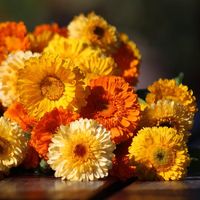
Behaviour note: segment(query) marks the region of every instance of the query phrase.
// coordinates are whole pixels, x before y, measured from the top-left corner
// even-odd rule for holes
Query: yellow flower
[[[151,104],[152,103],[156,103],[158,100],[163,99],[168,99],[176,101],[183,105],[187,107],[188,111],[195,113],[197,111],[196,100],[195,96],[193,94],[192,90],[189,90],[187,86],[180,84],[181,85],[177,85],[175,80],[171,79],[172,80],[164,79],[159,79],[159,80],[155,82],[151,85],[148,87],[149,93],[146,98],[147,103]]]
[[[0,171],[3,172],[7,172],[10,168],[18,166],[23,160],[26,154],[27,146],[27,142],[25,138],[24,132],[20,129],[16,123],[11,122],[3,117],[1,117],[0,120]]]
[[[24,105],[30,115],[38,119],[42,117],[46,112],[49,112],[55,108],[59,108],[60,106],[74,110],[78,110],[82,106],[86,105],[85,98],[88,92],[83,88],[85,88],[82,77],[77,69],[76,70],[72,61],[68,59],[64,60],[57,56],[49,54],[44,54],[38,58],[32,58],[25,62],[25,69],[21,70],[19,74],[18,87],[20,102]]]
[[[48,162],[52,168],[55,172],[55,177],[62,177],[63,181],[64,179],[76,181],[87,181],[94,180],[108,176],[108,171],[112,166],[112,159],[114,155],[113,153],[115,146],[110,139],[110,133],[103,126],[99,124],[94,120],[82,119],[70,123],[70,125],[66,126],[61,126],[53,137],[52,142],[49,147]]]
[[[86,16],[82,14],[78,16],[76,16],[68,26],[68,31],[69,37],[76,38],[80,39],[81,38],[91,42],[91,43],[100,47],[103,49],[108,50],[110,51],[118,45],[118,34],[116,28],[107,23],[103,18],[97,15],[93,12],[91,13],[90,13]]]
[[[134,137],[131,145],[129,148],[129,155],[131,162],[135,164],[139,178],[149,179],[164,180],[177,180],[182,179],[186,175],[187,169],[186,169],[189,164],[190,159],[188,153],[187,147],[182,136],[177,134],[176,130],[172,128],[162,127],[154,127],[150,128],[146,128],[142,129],[138,132],[138,135]]]
[[[6,60],[1,63],[0,70],[0,98],[2,103],[4,107],[7,107],[11,105],[14,101],[18,100],[17,84],[18,74],[19,69],[23,69],[25,61],[32,57],[39,57],[39,54],[35,53],[34,54],[30,51],[22,52],[24,51],[17,51],[17,52],[9,54]]]
[[[194,113],[188,112],[186,108],[181,104],[175,101],[169,100],[158,100],[156,104],[152,104],[143,111],[142,114],[141,126],[143,127],[164,126],[174,128],[176,129],[178,134],[182,134],[186,137],[186,139],[189,134],[189,132],[192,128],[193,124]]]
[[[44,50],[44,52],[52,53],[53,54],[57,54],[64,59],[69,58],[76,63],[78,60],[85,59],[90,57],[94,54],[99,54],[103,53],[99,50],[101,49],[95,49],[85,41],[80,39],[66,38],[62,37],[58,35],[55,35],[48,45]]]
[[[86,76],[85,79],[87,84],[93,79],[100,77],[98,76],[112,75],[114,70],[116,69],[116,64],[112,58],[110,57],[101,56],[93,54],[95,55],[90,56],[92,57],[86,58],[80,61],[78,65],[81,70],[85,75]]]

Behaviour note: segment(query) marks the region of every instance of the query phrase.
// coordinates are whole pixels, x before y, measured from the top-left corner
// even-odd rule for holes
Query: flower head
[[[69,37],[76,38],[83,38],[83,39],[88,41],[95,45],[96,45],[102,48],[102,49],[109,50],[109,51],[113,48],[117,46],[118,42],[118,34],[116,28],[107,23],[103,18],[97,15],[93,12],[91,13],[90,13],[86,16],[82,14],[74,18],[70,24],[68,25]]]
[[[78,110],[82,106],[86,105],[85,97],[87,93],[82,77],[78,70],[74,67],[74,63],[68,59],[64,60],[57,56],[50,54],[44,54],[38,58],[32,58],[28,60],[25,64],[25,68],[20,71],[19,75],[18,84],[18,88],[20,101],[25,107],[30,115],[38,119],[42,117],[45,113],[50,111],[61,106],[64,108],[68,108],[74,110]]]
[[[3,106],[7,107],[11,105],[14,102],[18,100],[17,82],[18,76],[18,72],[19,70],[24,68],[25,62],[27,60],[32,57],[39,57],[39,55],[38,53],[34,53],[34,54],[30,51],[22,52],[24,51],[17,51],[8,55],[7,59],[2,62],[0,68],[0,84],[1,82],[0,89],[0,98],[2,102]]]
[[[174,128],[176,129],[178,134],[184,134],[186,138],[189,134],[188,130],[189,132],[192,128],[193,124],[194,113],[188,112],[186,108],[181,104],[175,101],[169,100],[158,100],[156,104],[152,104],[143,111],[142,114],[141,126],[143,127],[164,126]]]
[[[118,178],[121,180],[126,180],[134,176],[135,176],[136,167],[132,165],[131,165],[128,153],[128,147],[130,146],[131,142],[131,140],[129,140],[116,146],[116,150],[114,151],[115,157],[114,156],[112,163],[113,161],[113,166],[109,173],[113,176]]]
[[[71,123],[67,126],[61,126],[57,133],[53,136],[52,141],[49,147],[48,159],[48,163],[55,171],[55,176],[64,179],[76,181],[85,181],[94,180],[108,176],[108,171],[112,166],[112,157],[114,156],[113,151],[115,149],[115,145],[111,142],[110,137],[110,133],[104,128],[95,121],[86,119],[81,119]]]
[[[57,34],[62,36],[65,37],[67,36],[67,30],[64,26],[63,28],[58,26],[58,24],[54,23],[52,24],[44,24],[37,26],[36,26],[34,31],[28,35],[30,42],[30,49],[34,52],[42,52],[45,47],[46,47],[53,37],[53,36]]]
[[[120,42],[121,42],[119,47],[112,55],[112,56],[117,64],[118,64],[119,69],[117,74],[123,77],[128,82],[133,85],[137,85],[136,84],[138,80],[139,72],[139,68],[141,61],[141,56],[139,51],[135,43],[129,39],[127,35],[125,34],[120,34]]]
[[[32,130],[32,129],[36,123],[36,120],[32,117],[29,116],[26,110],[23,106],[23,105],[17,102],[15,102],[4,112],[4,116],[10,120],[17,123],[24,131],[28,131]]]
[[[180,84],[181,85],[177,85],[175,80],[171,79],[172,80],[166,79],[159,79],[159,80],[155,82],[151,85],[148,88],[148,89],[150,93],[148,95],[147,93],[146,99],[147,103],[151,104],[152,103],[156,103],[158,100],[163,99],[168,99],[176,101],[185,106],[188,110],[189,111],[194,113],[197,111],[196,100],[195,96],[193,94],[192,90],[189,90],[187,86]]]
[[[18,166],[23,160],[26,154],[27,146],[27,142],[25,138],[24,132],[18,127],[16,123],[12,123],[8,120],[2,117],[0,119],[0,167],[0,171],[5,172],[7,172],[10,168]]]
[[[89,84],[90,80],[97,78],[100,76],[112,75],[114,71],[116,68],[116,64],[112,58],[97,54],[95,54],[87,58],[80,60],[78,65],[79,65],[80,70],[84,73],[86,77],[85,78],[86,83]]]
[[[60,108],[58,109],[56,108],[50,112],[45,114],[36,125],[33,129],[31,133],[31,136],[30,145],[34,147],[37,152],[39,153],[40,157],[45,158],[47,161],[47,155],[49,144],[50,143],[53,136],[57,130],[60,126],[61,125],[66,125],[73,121],[77,120],[79,118],[79,114]]]
[[[137,101],[137,96],[134,92],[133,88],[121,77],[109,76],[100,77],[90,82],[91,93],[88,97],[87,102],[87,106],[83,108],[81,114],[85,117],[89,118],[94,119],[104,126],[106,129],[111,131],[111,139],[116,143],[120,143],[130,138],[135,134],[137,126],[139,122],[140,118],[140,109],[139,105]]]
[[[136,165],[137,172],[140,178],[148,179],[165,180],[178,180],[183,178],[186,174],[189,163],[189,157],[187,147],[182,135],[178,135],[176,130],[172,128],[164,127],[154,127],[150,128],[146,128],[142,129],[138,132],[138,135],[134,137],[131,145],[129,148],[129,156],[132,163]]]
[[[84,40],[80,39],[68,38],[61,37],[57,35],[55,35],[53,39],[49,42],[48,46],[44,49],[44,52],[52,53],[53,54],[57,53],[58,55],[64,59],[69,58],[75,62],[88,58],[90,58],[93,54],[97,55],[103,53],[99,50],[101,49],[96,49],[94,48]]]
[[[24,51],[28,49],[29,47],[29,41],[27,37],[27,32],[26,27],[23,22],[15,23],[17,22],[3,22],[5,23],[0,23],[0,62],[4,60],[7,56],[10,53],[17,50],[22,50]]]

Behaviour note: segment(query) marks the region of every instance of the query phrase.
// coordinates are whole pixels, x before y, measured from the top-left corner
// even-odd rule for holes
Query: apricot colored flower
[[[132,141],[133,140],[129,140],[116,146],[116,150],[114,151],[115,157],[114,157],[112,162],[113,164],[113,166],[109,173],[110,173],[110,175],[118,178],[121,180],[126,180],[136,175],[135,173],[136,169],[136,167],[132,165],[131,164],[129,159],[128,150],[129,147]]]
[[[141,115],[142,116],[141,125],[143,127],[164,126],[174,128],[176,129],[178,134],[183,134],[186,139],[189,134],[189,131],[191,131],[193,125],[194,113],[188,112],[188,111],[185,106],[175,101],[171,100],[166,100],[162,99],[164,100],[159,100],[154,104],[152,104],[143,111]]]
[[[24,131],[28,131],[32,130],[33,126],[35,125],[36,121],[34,118],[29,116],[26,110],[23,105],[17,102],[15,102],[5,111],[4,116],[12,121],[17,123]]]
[[[100,55],[103,53],[99,50],[101,49],[94,48],[84,40],[80,39],[68,38],[60,37],[59,35],[55,35],[53,39],[49,42],[48,46],[44,49],[44,53],[45,52],[53,54],[57,54],[64,59],[69,58],[75,62],[75,63],[79,61],[79,60],[83,60],[89,58],[93,55]]]
[[[0,120],[0,167],[0,171],[3,172],[7,172],[10,168],[18,166],[23,160],[26,154],[27,148],[27,141],[23,132],[16,123],[11,122],[3,117],[1,117]]]
[[[190,159],[188,153],[187,147],[182,135],[179,135],[175,129],[166,127],[153,127],[151,128],[145,128],[140,130],[137,135],[133,139],[131,146],[129,148],[129,156],[132,163],[136,166],[137,172],[140,178],[148,180],[150,179],[157,180],[179,180],[184,178],[187,172],[187,168],[189,164]]]
[[[21,166],[26,169],[34,169],[38,167],[40,162],[40,159],[38,154],[33,147],[32,147],[28,145],[27,153],[26,154],[25,158],[22,163]]]
[[[34,53],[34,55],[31,51],[27,51],[25,52],[21,51],[17,51],[13,53],[10,53],[6,59],[1,63],[0,68],[0,100],[1,100],[4,107],[8,107],[9,106],[16,101],[18,101],[18,93],[17,88],[18,72],[19,70],[24,68],[25,62],[27,60],[32,57],[38,57],[41,55],[37,53]]]
[[[52,24],[43,24],[35,27],[35,29],[32,34],[31,32],[28,36],[30,40],[30,49],[34,52],[42,52],[44,48],[48,45],[49,41],[53,38],[53,36],[57,34],[63,36],[63,37],[67,37],[67,28],[65,27],[59,27],[58,24],[54,23]]]
[[[36,125],[31,133],[31,136],[30,145],[34,147],[35,149],[39,154],[39,155],[47,160],[48,159],[47,155],[49,144],[50,143],[53,136],[53,135],[60,126],[61,125],[66,125],[73,121],[77,120],[79,118],[79,114],[60,108],[58,109],[56,108],[50,112],[45,114]]]
[[[28,49],[29,47],[29,41],[27,37],[27,32],[26,27],[23,22],[15,23],[17,22],[2,22],[4,23],[0,23],[0,62],[2,62],[7,56],[10,53],[17,50],[22,50],[24,51]]]
[[[49,160],[47,162],[55,172],[55,177],[60,177],[63,179],[75,181],[90,181],[99,179],[108,176],[108,171],[112,166],[112,159],[114,155],[113,153],[115,146],[110,139],[110,132],[106,130],[103,126],[99,124],[94,120],[82,119],[82,118],[75,121],[66,126],[60,126],[56,134],[52,137],[52,142],[49,146],[48,155]]]
[[[118,64],[119,69],[117,75],[123,76],[125,80],[131,84],[135,86],[138,81],[139,72],[139,68],[141,61],[141,56],[139,51],[135,43],[129,39],[127,35],[125,34],[120,34],[120,45],[118,49],[112,55],[112,56],[117,64]]]
[[[71,60],[67,59],[64,60],[59,57],[52,54],[43,54],[38,58],[32,58],[25,62],[25,69],[20,70],[18,82],[18,89],[20,102],[24,105],[27,110],[29,115],[39,119],[47,112],[49,112],[55,108],[59,108],[60,106],[74,110],[78,110],[81,106],[85,106],[86,102],[85,98],[87,94],[83,78],[79,72],[75,67],[73,62]]]
[[[156,103],[158,100],[163,99],[168,99],[176,101],[185,106],[188,110],[189,111],[195,113],[197,110],[196,99],[194,95],[193,96],[193,91],[188,89],[188,87],[182,84],[177,85],[175,80],[174,79],[168,80],[170,79],[159,79],[159,80],[155,82],[151,85],[148,88],[148,89],[150,93],[148,95],[147,93],[146,99],[147,103],[151,104],[152,103]]]
[[[89,118],[94,119],[104,126],[106,129],[111,131],[111,140],[118,144],[130,138],[134,135],[138,125],[140,118],[140,107],[137,100],[137,96],[134,91],[134,90],[124,79],[120,77],[110,76],[106,76],[104,77],[100,77],[90,82],[91,93],[88,97],[87,102],[87,106],[83,108],[81,113],[85,117]]]
[[[117,31],[115,27],[108,24],[106,20],[92,12],[93,13],[90,13],[86,16],[82,14],[78,16],[75,17],[68,26],[69,36],[70,37],[74,38],[79,39],[81,38],[90,42],[94,45],[96,45],[100,47],[105,50],[109,51],[116,47],[118,43],[118,35]]]

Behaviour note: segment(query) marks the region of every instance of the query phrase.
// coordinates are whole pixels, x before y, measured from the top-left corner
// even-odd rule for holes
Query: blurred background
[[[117,26],[118,31],[127,33],[131,39],[135,41],[141,51],[142,57],[141,74],[137,88],[145,88],[154,81],[161,77],[166,78],[172,78],[176,76],[181,72],[185,73],[184,81],[193,91],[198,100],[198,104],[200,109],[200,31],[200,0],[163,0],[159,1],[155,0],[128,0],[124,1],[120,0],[0,0],[0,21],[6,21],[10,20],[20,21],[24,21],[29,30],[33,30],[34,26],[43,23],[47,23],[56,22],[63,26],[67,25],[74,15],[81,13],[86,13],[93,11],[102,16],[111,24]],[[200,147],[200,115],[197,114],[190,142],[191,145]]]

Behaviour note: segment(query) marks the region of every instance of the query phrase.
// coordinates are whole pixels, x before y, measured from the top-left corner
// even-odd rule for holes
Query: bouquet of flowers
[[[55,177],[60,177],[64,180],[75,181],[91,181],[110,176],[114,176],[124,180],[135,176],[143,180],[180,180],[186,175],[190,160],[187,147],[187,141],[193,125],[194,116],[197,110],[196,101],[192,91],[182,84],[180,77],[173,79],[160,79],[152,84],[145,90],[136,91],[135,87],[138,81],[139,72],[141,61],[141,55],[135,43],[129,39],[125,33],[119,33],[115,27],[109,24],[106,20],[92,12],[87,15],[79,14],[65,27],[60,27],[55,23],[36,26],[32,32],[28,32],[23,22],[10,22],[0,23],[0,96],[1,108],[0,129],[0,175],[8,175],[11,168],[19,168],[23,170],[30,170],[34,171],[40,169],[51,170]]]

